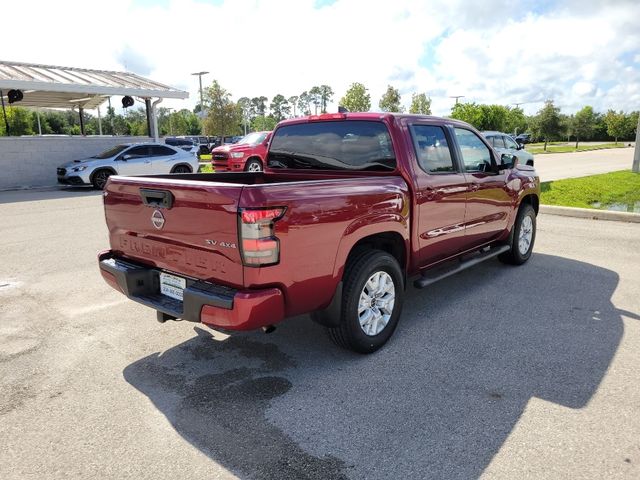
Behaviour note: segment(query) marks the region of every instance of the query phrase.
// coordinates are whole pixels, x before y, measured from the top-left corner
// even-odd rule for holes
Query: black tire
[[[516,265],[524,264],[530,257],[532,253],[536,235],[536,216],[535,211],[530,204],[526,203],[520,206],[510,238],[510,250],[500,255],[499,259],[505,263]],[[523,252],[520,247],[520,238],[523,227],[523,222],[528,224],[527,218],[531,220],[531,238],[527,249]]]
[[[246,164],[244,170],[247,172],[259,172],[263,171],[263,169],[262,162],[258,159],[253,158],[255,159],[250,159]]]
[[[181,174],[186,173],[191,173],[191,169],[189,166],[183,165],[177,165],[172,169],[171,173]]]
[[[348,264],[343,279],[343,293],[339,327],[327,328],[330,338],[340,347],[364,354],[373,353],[384,345],[392,335],[397,325],[401,313],[404,294],[404,282],[401,268],[394,256],[379,250],[365,250],[357,253]],[[384,279],[392,279],[395,298],[388,321],[377,334],[367,334],[361,325],[358,309],[361,295],[365,290],[365,286],[372,276],[381,272],[385,273]],[[384,311],[376,307],[374,308],[379,311]],[[382,302],[383,297],[379,297]]]
[[[99,190],[103,190],[105,188],[108,178],[114,173],[107,169],[101,169],[93,173],[92,179],[92,184],[95,189]]]

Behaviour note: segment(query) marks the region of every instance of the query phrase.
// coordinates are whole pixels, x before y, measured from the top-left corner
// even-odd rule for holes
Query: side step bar
[[[433,276],[423,275],[422,278],[415,280],[413,285],[417,288],[423,288],[436,282],[453,275],[478,264],[484,261],[492,258],[510,250],[510,245],[502,245],[500,246],[493,247],[468,260],[461,261],[457,266],[438,275]]]

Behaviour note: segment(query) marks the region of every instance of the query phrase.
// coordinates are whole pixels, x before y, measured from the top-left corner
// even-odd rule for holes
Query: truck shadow
[[[13,203],[28,202],[63,199],[71,197],[101,196],[103,192],[95,190],[90,187],[77,187],[69,186],[67,187],[51,187],[39,189],[28,189],[0,191],[0,205]]]
[[[321,329],[306,317],[291,319],[272,335],[242,334],[217,342],[204,327],[195,327],[196,335],[182,344],[138,360],[124,369],[125,380],[149,398],[184,438],[221,465],[243,478],[294,479],[377,478],[477,478],[484,470],[510,434],[532,396],[575,409],[583,408],[595,393],[619,345],[623,330],[621,314],[637,318],[635,314],[617,311],[610,299],[619,281],[616,273],[596,266],[559,257],[536,254],[524,268],[510,268],[493,261],[443,281],[423,291],[409,289],[401,324],[390,344],[373,356],[358,356],[337,349],[328,342]]]

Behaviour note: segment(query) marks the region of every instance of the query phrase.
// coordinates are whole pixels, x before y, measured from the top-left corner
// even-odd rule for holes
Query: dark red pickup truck
[[[516,157],[499,156],[474,128],[455,120],[424,116],[370,113],[317,115],[280,122],[271,137],[265,172],[110,177],[103,196],[111,249],[99,254],[99,266],[105,280],[115,289],[157,311],[158,320],[186,319],[224,330],[270,329],[285,318],[307,313],[327,328],[335,343],[359,352],[371,353],[388,341],[398,322],[408,279],[414,279],[415,287],[422,287],[496,255],[507,263],[522,264],[532,255],[539,199],[539,180],[532,166],[518,165]]]

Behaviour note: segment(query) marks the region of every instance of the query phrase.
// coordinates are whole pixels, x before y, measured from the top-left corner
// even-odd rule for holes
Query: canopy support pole
[[[10,136],[10,131],[9,124],[7,118],[4,100],[3,93],[1,89],[0,91],[0,99],[2,106],[2,108],[4,119],[6,130],[6,136]]]
[[[41,122],[40,118],[40,114],[39,109],[36,109],[37,122],[38,126],[38,132],[39,136],[42,136]]]
[[[83,116],[84,110],[85,109],[81,106],[79,106],[79,113],[80,125],[81,135],[84,136],[85,136],[85,128]]]
[[[101,119],[101,115],[100,108],[98,105],[97,109],[98,123],[99,131],[99,135],[103,135]]]
[[[161,103],[163,99],[159,98],[151,104],[151,119],[153,134],[154,141],[158,142],[159,140],[158,124],[156,106],[160,103]]]
[[[151,120],[152,112],[151,99],[149,98],[144,98],[146,110],[147,128],[148,136],[151,137],[153,136],[152,127],[152,118]],[[157,141],[157,137],[155,140]]]

